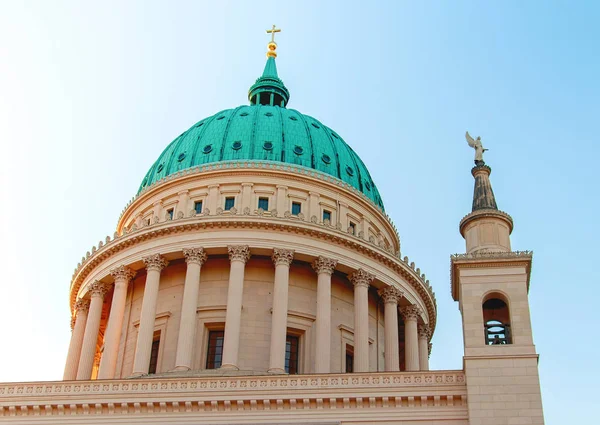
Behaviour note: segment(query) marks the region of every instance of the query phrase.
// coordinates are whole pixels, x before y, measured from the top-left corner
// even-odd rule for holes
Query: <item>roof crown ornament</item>
[[[267,54],[266,54],[268,58],[271,57],[276,58],[277,56],[276,50],[277,46],[277,45],[275,41],[275,34],[282,31],[280,30],[282,29],[277,29],[275,24],[274,26],[273,24],[272,29],[268,30],[266,30],[266,33],[271,34],[271,40],[268,44],[268,49]]]
[[[471,137],[468,131],[467,131],[465,136],[468,143],[470,147],[472,147],[475,151],[475,157],[474,161],[476,166],[480,166],[485,165],[483,158],[483,153],[489,149],[483,148],[480,135],[475,140]]]

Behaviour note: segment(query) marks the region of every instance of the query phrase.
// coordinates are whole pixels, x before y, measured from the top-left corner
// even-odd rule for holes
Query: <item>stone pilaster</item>
[[[192,355],[195,338],[196,328],[196,314],[200,281],[201,268],[207,258],[207,256],[202,247],[183,249],[183,252],[187,266],[181,309],[181,317],[178,338],[176,356],[176,365],[175,370],[190,370],[192,366]]]
[[[399,371],[399,351],[398,328],[398,303],[403,295],[402,291],[392,286],[380,289],[379,294],[384,301],[385,328],[384,335],[385,371]]]
[[[362,269],[359,269],[350,275],[350,280],[354,286],[354,372],[369,372],[369,351],[368,334],[369,326],[368,303],[368,290],[371,283],[374,279],[374,275],[369,273]]]
[[[245,266],[250,257],[250,250],[248,245],[239,245],[237,246],[228,246],[228,250],[230,261],[230,272],[228,289],[226,318],[223,349],[222,368],[234,369],[238,369],[239,337],[240,337],[241,317],[242,301],[244,280]]]
[[[100,363],[98,375],[98,379],[113,379],[115,374],[119,345],[123,323],[127,295],[128,285],[135,275],[134,271],[124,265],[110,271],[111,274],[115,281],[112,301],[109,319],[104,339],[104,351]]]
[[[285,373],[285,357],[287,326],[288,297],[289,275],[289,270],[293,260],[294,254],[293,250],[275,248],[272,257],[275,268],[272,317],[269,372],[274,373]]]
[[[154,333],[155,320],[156,314],[156,305],[158,296],[161,271],[169,264],[160,254],[155,254],[142,259],[146,267],[147,273],[140,317],[140,321],[133,368],[133,376],[140,376],[148,373],[150,361],[151,350]]]

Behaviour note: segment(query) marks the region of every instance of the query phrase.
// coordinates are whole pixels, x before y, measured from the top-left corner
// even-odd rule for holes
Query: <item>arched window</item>
[[[510,323],[509,309],[507,303],[494,295],[483,303],[483,313],[485,337],[485,341],[486,345],[499,345],[512,344],[512,339]]]

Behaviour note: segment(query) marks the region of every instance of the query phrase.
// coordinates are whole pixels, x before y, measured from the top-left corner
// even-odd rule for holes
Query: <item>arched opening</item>
[[[512,339],[510,322],[509,309],[507,303],[495,295],[491,296],[493,297],[487,299],[483,304],[483,311],[484,327],[485,341],[486,345],[501,345],[512,344]]]

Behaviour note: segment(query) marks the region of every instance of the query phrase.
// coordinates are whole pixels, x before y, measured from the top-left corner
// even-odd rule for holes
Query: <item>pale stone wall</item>
[[[269,358],[274,267],[270,257],[254,257],[247,262],[244,285],[239,363],[240,369],[256,372],[266,372],[269,367]],[[316,289],[317,275],[308,263],[294,262],[290,270],[288,325],[289,333],[300,335],[300,349],[299,372],[304,373],[314,372],[314,324],[316,313]],[[204,370],[206,360],[207,334],[210,329],[223,329],[227,299],[227,288],[229,272],[229,259],[216,257],[209,259],[202,268],[198,305],[198,324],[194,355],[195,370]],[[161,330],[161,339],[157,374],[174,369],[186,265],[179,260],[161,271],[155,330]],[[342,276],[334,275],[332,281],[332,297],[331,372],[344,372],[346,344],[353,345],[354,310],[352,285]],[[137,338],[137,332],[143,297],[145,276],[143,274],[134,279],[127,301],[128,306],[122,332],[124,345],[120,352],[118,377],[125,378],[131,375]],[[369,298],[369,363],[371,371],[383,370],[384,324],[378,297],[373,291]]]

